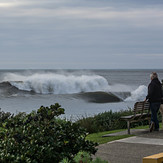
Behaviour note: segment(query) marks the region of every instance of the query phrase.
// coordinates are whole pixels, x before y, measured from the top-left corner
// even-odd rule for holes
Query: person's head
[[[154,78],[158,78],[158,76],[156,72],[152,72],[150,75],[151,80],[156,79]]]

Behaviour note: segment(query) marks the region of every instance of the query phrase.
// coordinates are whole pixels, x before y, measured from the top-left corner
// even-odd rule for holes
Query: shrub
[[[73,162],[76,163],[108,163],[108,161],[102,160],[99,158],[98,157],[94,160],[93,161],[90,154],[86,152],[81,151],[74,157]],[[59,163],[70,163],[70,161],[66,158],[64,159]]]
[[[133,114],[131,110],[132,109],[127,109],[129,110],[114,112],[110,111],[98,114],[93,117],[84,117],[76,122],[77,123],[81,126],[85,128],[89,133],[93,133],[112,130],[118,129],[122,129],[127,128],[127,123],[124,121],[120,121],[120,117],[122,116],[129,115]],[[131,127],[135,127],[141,125],[147,125],[148,123],[148,121],[145,121],[143,122],[132,123],[131,126]]]
[[[12,116],[10,112],[6,112],[6,114],[3,110],[2,112],[0,107],[0,124],[2,124],[5,120],[10,118]]]
[[[86,151],[93,155],[96,151],[97,144],[90,141],[85,140],[86,136],[86,131],[81,127],[77,124],[72,122],[59,119],[58,116],[64,113],[64,109],[60,107],[60,105],[56,103],[56,104],[49,107],[45,107],[41,106],[37,111],[33,111],[29,114],[24,113],[20,113],[14,116],[9,116],[0,124],[1,129],[0,136],[0,162],[4,162],[11,163],[9,162],[37,163],[46,162],[50,163],[55,162],[59,162],[65,158],[72,160],[75,155],[80,151]]]

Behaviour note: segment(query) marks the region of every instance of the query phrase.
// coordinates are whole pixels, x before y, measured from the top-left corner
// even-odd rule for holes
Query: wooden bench
[[[143,163],[163,163],[163,153],[158,153],[160,154],[157,154],[146,157],[143,158]]]
[[[133,115],[125,116],[123,116],[119,119],[122,120],[123,120],[127,122],[128,134],[130,134],[130,124],[134,122],[137,122],[147,120],[148,120],[150,124],[150,120],[151,118],[150,109],[149,102],[148,102],[140,101],[142,102],[137,102],[134,104]]]

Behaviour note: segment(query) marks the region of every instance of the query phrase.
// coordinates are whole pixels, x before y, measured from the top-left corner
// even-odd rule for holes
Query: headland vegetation
[[[120,117],[124,115],[130,115],[132,111],[129,109],[124,111],[114,112],[110,111],[98,114],[92,117],[84,117],[74,122],[59,117],[64,113],[64,109],[57,103],[48,107],[41,106],[39,109],[28,114],[24,112],[17,113],[16,115],[12,114],[9,112],[0,111],[0,162],[36,162],[64,162],[66,163],[71,162],[75,162],[75,158],[79,161],[89,155],[88,159],[93,162],[91,155],[96,153],[97,149],[98,143],[105,143],[107,140],[100,142],[95,140],[94,137],[105,133],[105,131],[114,132],[125,129],[126,127],[126,123],[119,120]],[[142,125],[147,125],[148,122],[135,123],[130,127],[134,127]],[[102,162],[103,161],[99,158],[93,161],[99,162],[98,161]],[[114,139],[119,139],[127,136],[117,137]],[[161,117],[159,114],[159,118],[161,121]],[[93,138],[91,134],[94,134]]]

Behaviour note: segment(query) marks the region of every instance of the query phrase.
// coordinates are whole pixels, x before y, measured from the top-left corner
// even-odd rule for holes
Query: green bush
[[[74,157],[73,162],[76,163],[108,163],[108,161],[102,160],[99,158],[98,157],[94,160],[92,159],[90,154],[86,152],[81,151]],[[70,161],[66,158],[64,159],[59,163],[70,163]]]
[[[122,116],[129,115],[133,114],[131,110],[132,109],[127,109],[129,110],[114,112],[110,111],[98,114],[93,117],[84,117],[76,122],[77,123],[81,126],[85,128],[89,133],[94,133],[98,132],[114,130],[118,129],[122,129],[127,128],[127,123],[125,121],[121,121],[120,118]],[[131,127],[135,127],[141,125],[147,125],[148,123],[148,121],[145,121],[143,122],[132,123],[131,126]]]
[[[64,113],[64,109],[60,107],[60,105],[56,103],[56,104],[49,107],[41,107],[37,111],[33,111],[29,114],[24,113],[20,113],[14,116],[8,114],[7,118],[3,119],[3,115],[1,118],[2,120],[0,126],[0,162],[4,162],[9,163],[13,162],[16,163],[42,163],[46,162],[50,163],[59,162],[65,158],[72,160],[75,155],[80,151],[86,151],[93,155],[96,151],[97,144],[86,140],[86,131],[81,127],[77,124],[72,122],[59,119],[58,116]]]
[[[2,124],[5,120],[10,118],[12,116],[10,112],[6,112],[6,114],[3,110],[2,112],[0,108],[0,124]]]

